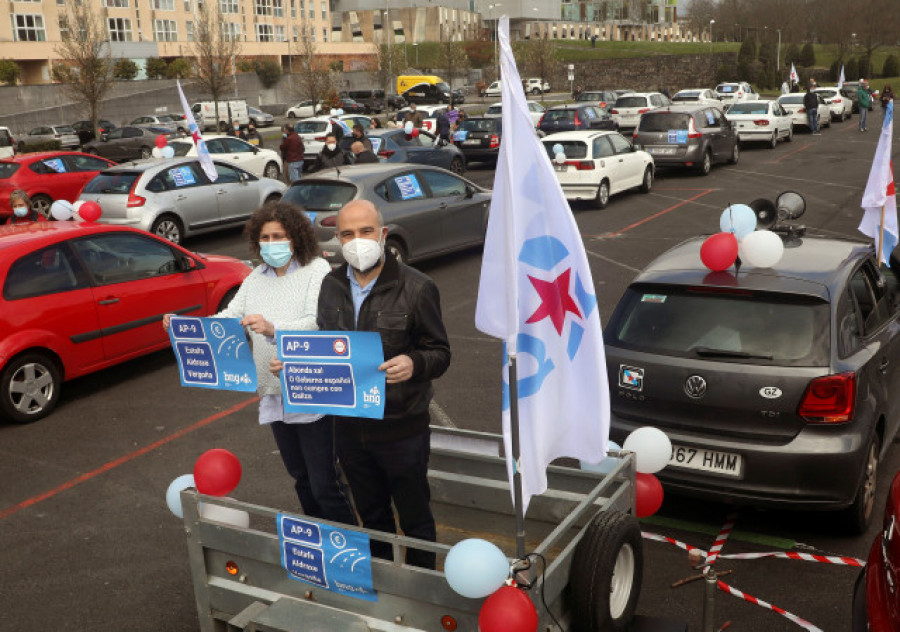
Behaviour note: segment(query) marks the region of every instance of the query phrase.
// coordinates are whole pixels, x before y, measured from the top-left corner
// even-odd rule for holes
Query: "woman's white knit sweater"
[[[304,267],[292,263],[285,276],[277,277],[273,269],[265,264],[256,267],[243,282],[235,296],[226,309],[215,316],[226,318],[241,318],[248,315],[259,314],[275,325],[276,330],[288,331],[295,330],[317,330],[316,318],[319,293],[323,278],[330,272],[330,265],[322,258],[316,258]],[[269,362],[276,354],[276,346],[262,334],[250,332],[254,359],[258,378],[258,392],[261,396],[282,394],[279,379],[269,371]]]

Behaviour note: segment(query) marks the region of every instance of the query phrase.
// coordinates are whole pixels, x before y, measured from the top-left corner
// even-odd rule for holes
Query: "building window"
[[[283,17],[284,12],[283,9],[283,4],[282,0],[255,0],[255,13],[258,15],[269,15],[277,17]]]
[[[322,40],[323,42],[327,42],[328,41],[327,36],[327,28],[323,28],[322,31]]]
[[[219,7],[221,13],[232,14],[238,14],[240,10],[239,5],[239,0],[219,0]]]
[[[129,5],[128,0],[103,0],[103,6],[110,8],[127,8]]]
[[[292,19],[297,17],[296,12],[296,4],[295,0],[290,0],[290,7],[291,15]]]
[[[325,20],[327,19],[327,3],[323,1],[322,3],[321,1],[321,9],[322,19]]]
[[[256,24],[256,38],[258,42],[274,42],[274,30],[272,25],[268,24]]]
[[[192,12],[191,0],[184,0],[184,10],[187,14]]]
[[[43,15],[37,14],[14,14],[12,17],[13,28],[16,41],[46,41],[46,36]]]
[[[174,42],[178,40],[177,33],[176,20],[154,20],[154,40],[158,42]]]
[[[299,41],[299,31],[298,27],[294,26],[292,30],[293,30],[293,35],[292,35],[294,43]]]
[[[174,5],[175,0],[152,0],[152,5],[155,10],[170,11],[174,11],[175,8]]]
[[[275,26],[274,37],[275,37],[275,41],[280,42],[285,42],[287,41],[286,37],[285,28],[284,26]]]
[[[107,18],[110,41],[121,42],[132,41],[131,23],[130,19],[124,18]]]
[[[227,22],[222,24],[222,34],[223,38],[233,41],[239,41],[241,38],[241,25],[237,23],[231,23]]]
[[[308,13],[309,19],[314,19],[315,17],[314,0],[309,0],[309,2],[308,9],[309,9]]]
[[[194,41],[194,25],[192,21],[185,22],[186,37],[186,41],[190,42]]]

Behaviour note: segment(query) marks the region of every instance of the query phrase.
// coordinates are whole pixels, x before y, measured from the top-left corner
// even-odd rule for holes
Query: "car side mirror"
[[[260,150],[258,146],[251,146],[251,149],[254,154],[258,154]]]
[[[192,258],[186,255],[178,257],[178,268],[180,272],[189,272],[197,267],[196,261]]]
[[[634,152],[643,150],[643,146],[641,144],[637,144],[637,143],[632,145],[632,151]]]
[[[467,184],[466,187],[465,192],[465,196],[467,199],[471,199],[477,191],[472,186]]]

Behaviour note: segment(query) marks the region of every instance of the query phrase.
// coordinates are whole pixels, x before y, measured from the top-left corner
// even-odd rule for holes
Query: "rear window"
[[[816,92],[825,98],[833,98],[837,96],[837,92],[834,90],[817,90]]]
[[[302,121],[295,124],[295,131],[299,134],[314,134],[326,131],[327,121]]]
[[[791,95],[789,96],[784,96],[779,99],[779,103],[784,104],[789,104],[802,105],[804,97],[801,95]]]
[[[768,104],[758,103],[739,103],[732,106],[729,111],[729,114],[743,114],[764,115],[768,113]]]
[[[58,126],[55,128],[57,133],[62,134],[75,134],[74,128],[70,126]]]
[[[567,159],[581,159],[587,157],[587,144],[582,141],[543,141],[547,153],[551,160],[555,158],[556,153],[561,148]]]
[[[499,124],[494,120],[488,119],[469,119],[462,122],[461,129],[465,131],[495,131],[495,126]]]
[[[0,162],[0,179],[7,179],[13,176],[19,168],[21,166],[17,163],[9,162]]]
[[[353,199],[357,192],[356,186],[349,183],[312,181],[306,182],[302,181],[291,186],[284,194],[283,201],[299,205],[310,211],[337,211],[345,204]]]
[[[643,115],[640,124],[640,132],[666,132],[670,130],[687,130],[689,126],[690,115],[685,113],[664,112],[656,113],[651,112]]]
[[[646,97],[634,96],[624,96],[617,99],[615,105],[616,108],[625,107],[647,107],[647,101]]]
[[[812,297],[701,287],[677,287],[650,285],[634,285],[627,290],[604,334],[606,343],[644,352],[728,362],[800,366],[825,366],[829,361],[830,327],[828,303]]]
[[[576,110],[548,110],[544,116],[544,121],[548,122],[559,121],[573,121],[576,114]]]
[[[682,102],[699,101],[700,92],[691,92],[689,93],[679,93],[675,95],[672,100],[676,102]]]
[[[131,190],[135,182],[142,174],[139,172],[116,172],[114,173],[100,173],[87,183],[82,192],[83,193],[112,194],[128,194]]]
[[[193,146],[193,143],[183,142],[179,142],[169,142],[168,145],[173,148],[175,157],[182,157],[186,156]]]
[[[716,87],[716,91],[720,93],[727,94],[733,93],[737,91],[737,86],[735,85],[723,84],[725,85],[720,85]]]
[[[487,109],[486,114],[501,114],[502,112],[502,106],[491,106]]]

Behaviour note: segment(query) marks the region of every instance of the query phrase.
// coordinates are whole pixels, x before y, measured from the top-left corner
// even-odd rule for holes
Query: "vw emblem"
[[[690,397],[696,399],[702,398],[705,394],[707,389],[707,384],[705,379],[698,375],[694,375],[687,378],[684,387],[684,392]]]

